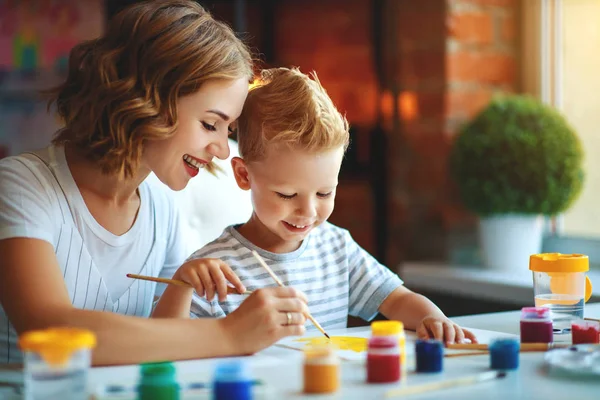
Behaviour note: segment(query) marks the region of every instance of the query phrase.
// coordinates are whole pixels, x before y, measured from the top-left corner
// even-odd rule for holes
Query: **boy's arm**
[[[391,320],[397,320],[402,321],[405,327],[410,330],[416,330],[422,320],[426,317],[432,317],[440,319],[446,319],[446,317],[440,309],[435,304],[425,297],[410,290],[403,286],[400,286],[393,291],[383,302],[378,310],[387,318]]]
[[[152,314],[152,318],[189,318],[193,291],[192,287],[187,287],[172,285],[168,285],[161,297],[160,297],[156,306]]]

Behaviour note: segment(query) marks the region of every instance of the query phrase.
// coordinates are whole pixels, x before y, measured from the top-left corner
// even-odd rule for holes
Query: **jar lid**
[[[93,349],[96,345],[96,337],[93,332],[85,329],[61,327],[26,332],[19,337],[19,347],[24,351],[34,352],[39,354],[45,362],[51,365],[62,365],[66,363],[74,352],[83,349]]]
[[[250,382],[251,378],[248,365],[244,362],[239,360],[233,360],[229,361],[224,361],[219,363],[216,368],[214,375],[214,382]]]
[[[550,309],[547,307],[523,307],[521,310],[521,319],[527,319],[550,320]]]
[[[337,359],[337,353],[338,347],[333,343],[313,343],[304,347],[303,351],[306,361],[315,361],[321,359]]]
[[[589,270],[589,259],[587,255],[579,254],[544,253],[539,254],[530,255],[529,268],[530,270],[536,272],[584,272]]]
[[[403,323],[399,321],[389,321],[375,321],[371,323],[371,329],[372,335],[377,336],[381,336],[394,335],[398,334],[402,332],[404,328]]]

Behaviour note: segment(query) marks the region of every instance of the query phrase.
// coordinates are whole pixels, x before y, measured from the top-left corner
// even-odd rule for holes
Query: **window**
[[[523,37],[527,39],[523,44],[523,90],[537,96],[543,101],[554,106],[562,112],[578,134],[585,150],[584,166],[586,175],[583,191],[577,201],[562,215],[556,218],[555,228],[544,244],[544,251],[579,252],[588,254],[592,263],[600,264],[600,159],[596,154],[600,149],[600,72],[600,0],[528,0],[523,2]]]

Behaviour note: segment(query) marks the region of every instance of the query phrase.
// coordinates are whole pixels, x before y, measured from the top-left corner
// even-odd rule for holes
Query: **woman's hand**
[[[308,312],[307,299],[304,294],[291,287],[262,288],[253,292],[237,309],[222,320],[227,335],[235,346],[240,346],[235,350],[247,354],[261,350],[288,336],[298,336],[304,334],[305,330],[304,326]]]
[[[227,282],[231,283],[239,293],[244,293],[246,289],[238,277],[226,263],[218,259],[208,258],[192,259],[184,264],[174,273],[173,279],[181,280],[191,285],[195,290],[198,295],[202,297],[206,295],[207,301],[212,301],[216,291],[219,301],[225,301],[227,294]]]

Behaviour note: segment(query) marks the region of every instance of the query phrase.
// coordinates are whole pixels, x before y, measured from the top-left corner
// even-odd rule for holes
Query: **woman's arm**
[[[91,311],[73,308],[51,244],[40,239],[11,238],[0,241],[0,301],[11,322],[19,334],[29,330],[58,326],[66,326],[86,328],[96,332],[98,345],[93,354],[94,365],[129,364],[162,360],[174,360],[246,354],[257,351],[272,344],[285,336],[302,334],[304,330],[302,313],[307,311],[305,297],[292,289],[283,290],[263,290],[253,294],[238,311],[223,319],[186,320],[182,319],[153,319],[125,316],[109,312]],[[285,325],[287,318],[285,312],[295,313],[294,325]]]

